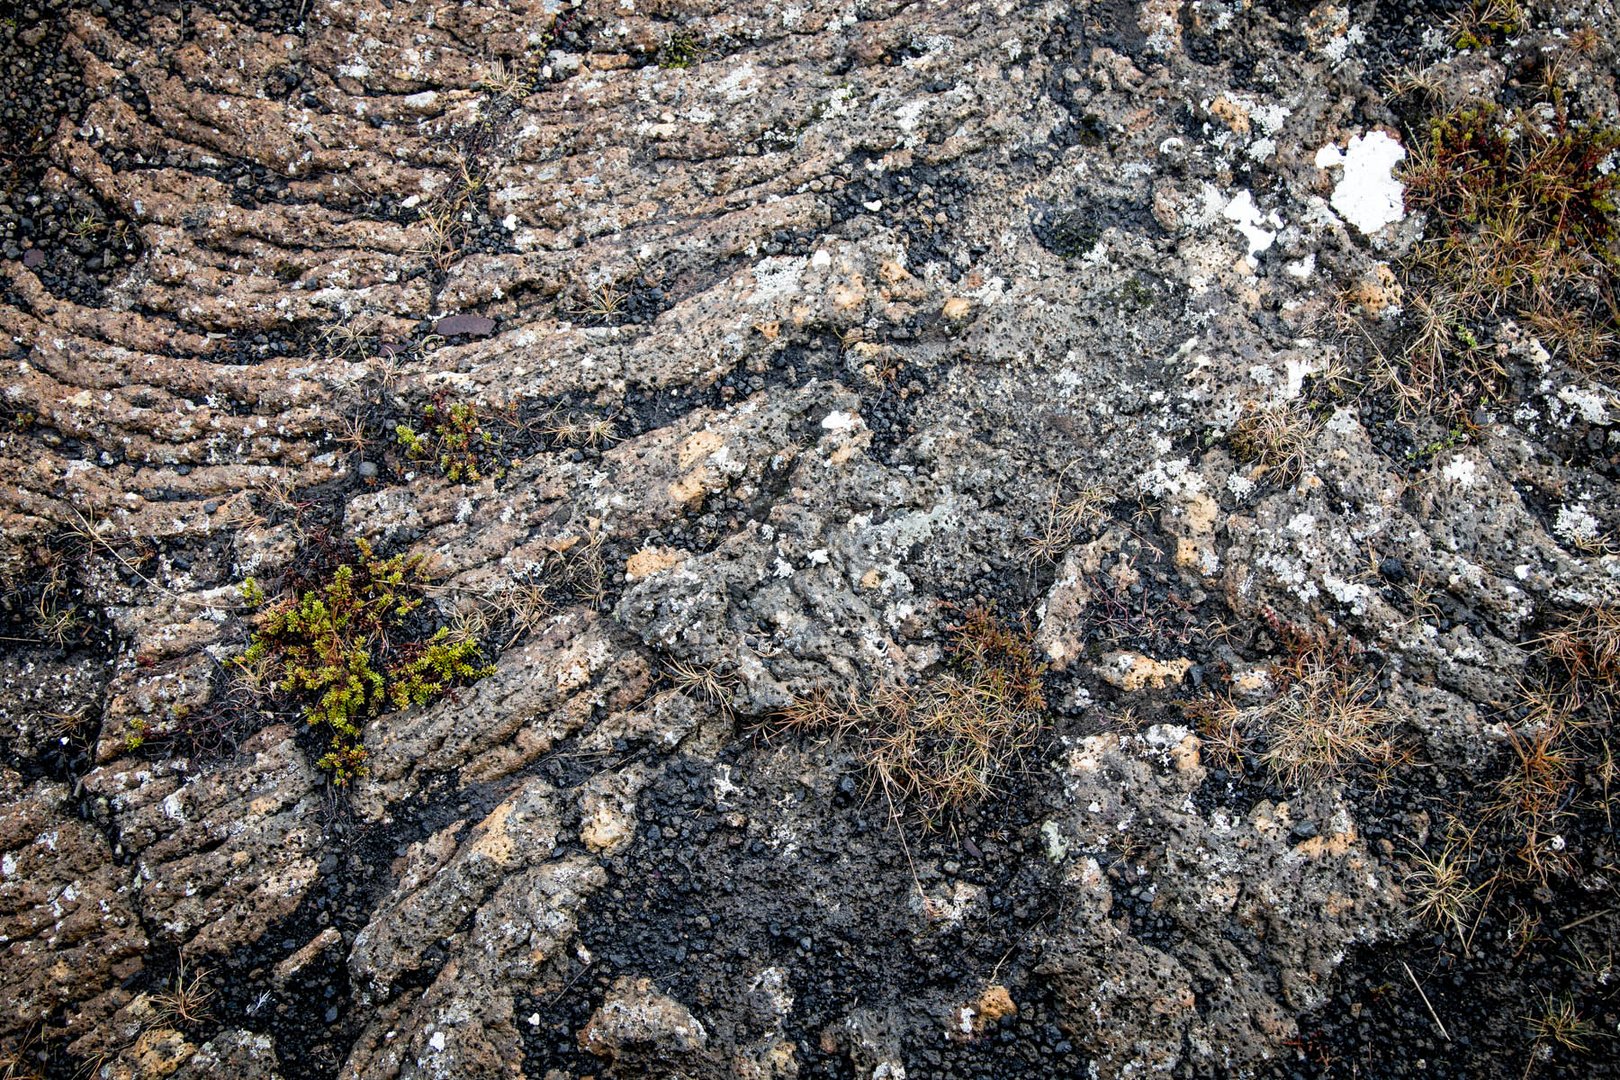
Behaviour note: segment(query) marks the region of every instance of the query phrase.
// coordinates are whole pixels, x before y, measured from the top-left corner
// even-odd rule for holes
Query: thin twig
[[[1402,965],[1419,994],[1442,1037],[1448,1042],[1452,1041],[1450,1037],[1432,1006],[1418,981],[1410,968],[1403,960]]]
[[[1487,893],[1472,927],[1463,942],[1465,955],[1471,957],[1471,946],[1473,938],[1476,934],[1500,881],[1500,872],[1492,875],[1490,888]]]
[[[905,834],[904,823],[899,813],[890,789],[891,781],[881,769],[877,775],[883,787],[885,798],[890,812],[891,820],[897,832],[913,881],[918,896],[926,905],[927,897],[921,885]]]
[[[1008,948],[998,960],[992,971],[989,981],[991,985],[997,984],[999,977],[999,972],[1003,963],[1015,952],[1018,946],[1016,942]]]
[[[1620,909],[1620,908],[1610,908],[1595,912],[1559,927],[1558,932],[1565,932],[1606,915],[1610,914]]]

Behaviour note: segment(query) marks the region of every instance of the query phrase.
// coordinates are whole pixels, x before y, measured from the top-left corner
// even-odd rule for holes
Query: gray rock
[[[650,979],[624,977],[616,982],[579,1036],[580,1046],[592,1054],[613,1059],[635,1052],[654,1055],[661,1060],[703,1050],[708,1041],[707,1032],[685,1007],[655,989]]]
[[[1505,44],[1463,51],[1359,22],[1353,5],[1180,4],[728,5],[564,17],[542,0],[310,5],[298,28],[161,4],[133,24],[109,6],[59,5],[39,57],[0,51],[0,72],[51,70],[25,86],[45,140],[9,202],[0,330],[12,351],[0,444],[0,727],[0,938],[0,1056],[33,1033],[125,1076],[149,1064],[273,1077],[281,1059],[362,1077],[515,1077],[568,1039],[632,1072],[673,1066],[699,1077],[922,1072],[907,1046],[994,1056],[949,1019],[994,979],[1073,1038],[1040,1065],[1054,1075],[1255,1072],[1289,1060],[1355,945],[1378,948],[1412,934],[1393,837],[1443,835],[1406,808],[1376,823],[1340,779],[1281,796],[1225,793],[1177,698],[1263,700],[1285,622],[1319,632],[1366,662],[1403,741],[1447,798],[1504,761],[1503,723],[1554,613],[1617,600],[1614,391],[1505,321],[1495,337],[1518,399],[1490,403],[1472,433],[1399,415],[1364,341],[1401,337],[1392,269],[1423,237],[1419,214],[1368,237],[1339,218],[1317,151],[1396,120],[1382,95],[1388,57],[1417,56],[1433,100],[1463,104],[1500,93],[1523,61],[1557,68],[1583,104],[1615,114],[1613,57],[1568,46],[1602,6],[1580,0]],[[430,557],[437,578],[412,618],[479,639],[495,673],[429,702],[365,720],[366,774],[338,793],[314,764],[301,719],[233,664],[255,627],[237,585],[252,576],[278,603],[357,537]],[[820,731],[777,734],[795,700],[961,674],[952,627],[978,599],[1032,630],[1063,737],[1030,749],[1028,769],[941,839],[907,824],[855,748]],[[153,1012],[177,956],[289,1011],[308,1046],[227,1028],[199,1048]],[[343,417],[418,416],[424,404],[467,405],[493,466],[473,484],[406,460],[394,441],[334,450]],[[1283,410],[1309,429],[1287,468],[1240,459],[1232,428],[1255,410]],[[75,236],[71,212],[105,213],[108,235]],[[325,978],[343,1000],[279,998]]]

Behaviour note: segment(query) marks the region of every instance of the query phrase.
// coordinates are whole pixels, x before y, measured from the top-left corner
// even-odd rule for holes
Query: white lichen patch
[[[749,298],[752,303],[764,305],[792,295],[801,289],[802,276],[806,265],[806,259],[792,257],[769,257],[756,264],[752,271],[756,285]]]
[[[1556,535],[1567,542],[1579,544],[1592,542],[1597,539],[1600,531],[1600,524],[1582,503],[1574,506],[1565,505],[1561,506],[1554,523],[1553,530]]]
[[[1382,130],[1375,130],[1363,136],[1353,136],[1344,152],[1329,143],[1316,153],[1315,162],[1320,169],[1342,168],[1343,172],[1331,198],[1331,207],[1343,218],[1363,233],[1370,234],[1404,217],[1404,185],[1394,177],[1393,170],[1407,155],[1398,141]]]
[[[1248,243],[1248,261],[1253,264],[1255,257],[1271,247],[1283,223],[1275,210],[1264,213],[1257,207],[1249,190],[1245,189],[1238,192],[1223,208],[1222,214],[1245,238]]]
[[[1476,478],[1476,465],[1472,459],[1459,456],[1449,461],[1442,469],[1442,475],[1444,479],[1461,487],[1468,487],[1474,485]]]
[[[1325,572],[1322,579],[1324,587],[1330,595],[1354,614],[1361,615],[1366,613],[1366,602],[1373,594],[1371,588],[1365,584],[1343,579],[1330,572]]]
[[[1204,484],[1202,478],[1190,468],[1189,458],[1178,458],[1169,460],[1157,459],[1141,477],[1139,483],[1142,491],[1162,499],[1173,499],[1195,495],[1203,492]]]
[[[1364,44],[1366,40],[1366,33],[1360,25],[1350,25],[1344,33],[1330,39],[1322,48],[1323,54],[1334,63],[1342,62],[1349,54],[1353,46]]]
[[[1557,398],[1565,404],[1573,408],[1584,422],[1591,425],[1605,426],[1611,423],[1609,408],[1612,403],[1605,394],[1595,389],[1567,384],[1557,392]]]

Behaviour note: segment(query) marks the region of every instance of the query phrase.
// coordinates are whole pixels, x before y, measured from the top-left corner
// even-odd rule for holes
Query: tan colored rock
[[[86,789],[107,800],[122,821],[121,842],[143,851],[144,868],[140,880],[142,911],[188,942],[191,956],[228,950],[235,941],[255,939],[277,920],[294,911],[317,876],[318,851],[323,839],[320,817],[322,779],[288,725],[271,724],[243,743],[236,769],[189,775],[185,770],[141,765],[127,759],[99,768],[84,778]]]
[[[1016,1014],[1017,1007],[1005,985],[995,984],[990,986],[972,1003],[959,1006],[952,1011],[953,1026],[949,1034],[954,1039],[960,1041],[976,1038],[995,1026],[1002,1018]]]
[[[629,580],[638,581],[678,565],[685,557],[685,553],[677,549],[667,547],[651,546],[642,549],[629,557],[626,563],[625,574]]]
[[[1370,271],[1355,282],[1346,292],[1343,298],[1345,302],[1361,306],[1369,315],[1381,315],[1388,307],[1402,303],[1404,291],[1389,264],[1380,262],[1374,265]]]
[[[1174,559],[1177,566],[1203,577],[1211,576],[1218,572],[1220,564],[1215,535],[1220,512],[1218,504],[1208,493],[1197,492],[1179,501],[1167,508],[1161,519],[1163,526],[1176,540]]]
[[[771,1038],[762,1043],[751,1046],[732,1060],[733,1075],[739,1080],[795,1080],[800,1074],[797,1045],[787,1038]]]
[[[1248,111],[1241,105],[1223,95],[1214,99],[1208,106],[1209,114],[1235,133],[1244,136],[1249,135],[1251,123]]]
[[[999,984],[994,984],[987,988],[977,1001],[977,1012],[986,1025],[994,1024],[1004,1017],[1015,1014],[1018,1010],[1007,988]]]
[[[181,1032],[170,1029],[147,1030],[139,1036],[130,1052],[135,1065],[135,1076],[141,1080],[161,1080],[174,1074],[196,1053],[197,1047],[189,1042]]]
[[[636,827],[635,813],[637,796],[646,783],[646,770],[638,766],[631,766],[619,772],[600,775],[589,782],[580,800],[582,819],[580,838],[590,852],[611,853],[624,847],[635,835]]]
[[[1071,553],[1066,557],[1048,594],[1044,618],[1037,632],[1037,641],[1056,670],[1065,669],[1084,653],[1085,612],[1092,600],[1091,591],[1085,580],[1086,570],[1084,556]]]
[[[611,853],[623,847],[634,836],[635,824],[632,816],[620,812],[609,804],[604,803],[595,807],[581,826],[580,838],[590,852]]]
[[[0,934],[5,942],[5,977],[0,980],[0,1016],[36,1025],[69,1005],[64,1035],[69,1038],[87,1037],[96,1051],[112,1049],[102,1037],[110,1026],[106,1019],[133,996],[119,984],[140,971],[148,941],[135,906],[135,882],[129,869],[118,866],[103,834],[76,813],[69,789],[51,782],[25,786],[18,773],[0,768]]]
[[[829,300],[833,310],[841,312],[851,312],[859,308],[866,302],[867,293],[863,282],[858,276],[851,281],[834,286],[829,294]]]
[[[1275,684],[1269,668],[1257,666],[1234,671],[1231,678],[1231,687],[1236,696],[1253,697],[1269,694]]]
[[[280,1067],[273,1038],[268,1034],[226,1029],[201,1046],[174,1075],[175,1080],[217,1080],[223,1076],[233,1080],[281,1080]]]
[[[352,971],[384,987],[420,965],[423,951],[461,926],[468,911],[478,909],[504,879],[510,879],[548,859],[556,845],[557,823],[553,789],[540,779],[533,779],[495,807],[471,830],[463,843],[455,843],[461,822],[441,831],[427,841],[411,845],[399,885],[357,937],[349,956]]]
[[[1353,828],[1346,831],[1320,835],[1306,839],[1296,846],[1295,850],[1300,854],[1309,858],[1343,858],[1357,843],[1359,838]]]
[[[1179,684],[1194,663],[1186,657],[1163,662],[1134,652],[1117,651],[1106,655],[1096,669],[1098,675],[1111,685],[1128,692],[1144,690],[1160,690]]]
[[[678,458],[678,467],[682,470],[689,470],[696,464],[710,457],[724,445],[724,438],[719,432],[705,429],[694,432],[681,443]]]
[[[284,984],[298,973],[322,958],[325,954],[338,948],[342,943],[342,935],[336,928],[327,927],[276,966],[274,978],[278,983]]]

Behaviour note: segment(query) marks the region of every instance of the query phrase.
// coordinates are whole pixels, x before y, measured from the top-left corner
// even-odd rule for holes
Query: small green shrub
[[[249,607],[256,608],[262,605],[265,598],[262,588],[256,579],[250,576],[243,581],[240,586],[240,592],[243,600]]]
[[[456,483],[476,483],[488,475],[500,475],[503,471],[500,460],[500,440],[485,427],[476,406],[464,403],[445,404],[437,400],[423,409],[421,432],[404,423],[395,426],[395,439],[408,460],[431,462],[446,479]]]
[[[1457,49],[1480,49],[1519,33],[1524,27],[1524,11],[1518,0],[1473,0],[1472,4],[1457,16],[1454,22],[1454,44]]]
[[[446,627],[421,640],[402,640],[412,628],[406,623],[422,603],[421,591],[427,580],[423,555],[378,557],[366,540],[356,538],[357,559],[337,567],[323,584],[306,589],[268,611],[236,665],[247,672],[268,665],[276,690],[300,701],[305,720],[329,737],[329,747],[318,763],[340,787],[364,772],[363,724],[383,713],[431,701],[459,682],[474,681],[491,673],[494,667],[480,664],[480,648],[476,639],[454,639]]]

